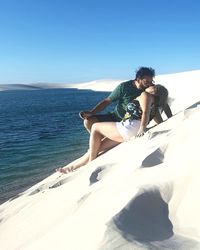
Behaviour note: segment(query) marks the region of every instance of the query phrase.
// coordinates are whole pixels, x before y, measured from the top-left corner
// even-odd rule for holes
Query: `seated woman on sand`
[[[138,97],[131,103],[127,104],[127,112],[124,118],[121,122],[98,122],[92,125],[92,127],[89,142],[89,148],[87,152],[83,156],[69,164],[65,167],[56,169],[56,171],[63,173],[68,173],[73,171],[95,159],[99,153],[104,152],[123,142],[128,140],[132,137],[139,137],[144,135],[147,125],[153,118],[157,124],[163,122],[161,115],[161,113],[167,104],[168,98],[168,90],[164,86],[160,85],[155,85],[149,87]]]

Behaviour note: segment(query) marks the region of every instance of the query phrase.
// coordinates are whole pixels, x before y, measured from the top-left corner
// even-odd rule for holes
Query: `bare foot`
[[[66,174],[74,171],[73,165],[72,167],[64,168],[57,168],[56,171],[61,173],[65,173]]]

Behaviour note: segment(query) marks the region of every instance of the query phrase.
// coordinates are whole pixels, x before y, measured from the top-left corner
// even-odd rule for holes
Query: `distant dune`
[[[22,84],[0,84],[0,91],[15,90],[28,90],[47,89],[51,89],[68,88],[87,89],[93,90],[96,91],[111,91],[121,82],[126,81],[124,80],[120,80],[106,79],[108,80],[101,79],[103,80],[98,80],[80,83],[68,83],[64,84],[56,83],[42,83]]]
[[[30,90],[41,89],[41,87],[37,86],[30,85],[20,84],[0,84],[0,91],[13,90]]]
[[[44,89],[61,88],[76,88],[75,84],[65,84],[47,83],[34,83],[32,84],[0,84],[0,91],[15,90],[33,90]]]
[[[122,79],[124,80],[114,79],[104,79],[100,80],[97,80],[83,83],[77,84],[76,83],[77,88],[82,89],[90,89],[96,91],[111,91],[120,83],[126,81],[126,80]]]

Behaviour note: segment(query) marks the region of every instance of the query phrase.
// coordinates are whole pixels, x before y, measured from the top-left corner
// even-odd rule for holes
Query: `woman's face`
[[[151,86],[145,89],[145,91],[149,93],[150,94],[155,95],[157,91],[156,85],[152,86]]]

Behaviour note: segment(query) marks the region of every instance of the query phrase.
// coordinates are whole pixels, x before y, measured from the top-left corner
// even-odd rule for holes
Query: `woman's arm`
[[[154,97],[148,93],[144,92],[143,92],[138,99],[140,104],[140,106],[142,110],[142,115],[140,127],[136,137],[139,137],[144,135],[146,128],[147,124],[148,126],[150,115],[150,109],[152,104],[154,100]]]
[[[167,103],[163,110],[165,113],[167,117],[168,118],[172,117],[172,113],[171,109]]]
[[[88,118],[97,113],[103,110],[113,102],[108,98],[105,98],[105,99],[101,101],[93,108],[91,109],[93,110],[87,111],[82,111],[80,112],[81,118],[86,119],[84,118]]]
[[[163,119],[161,115],[159,110],[157,110],[153,119],[154,119],[154,121],[158,124],[163,122]]]

